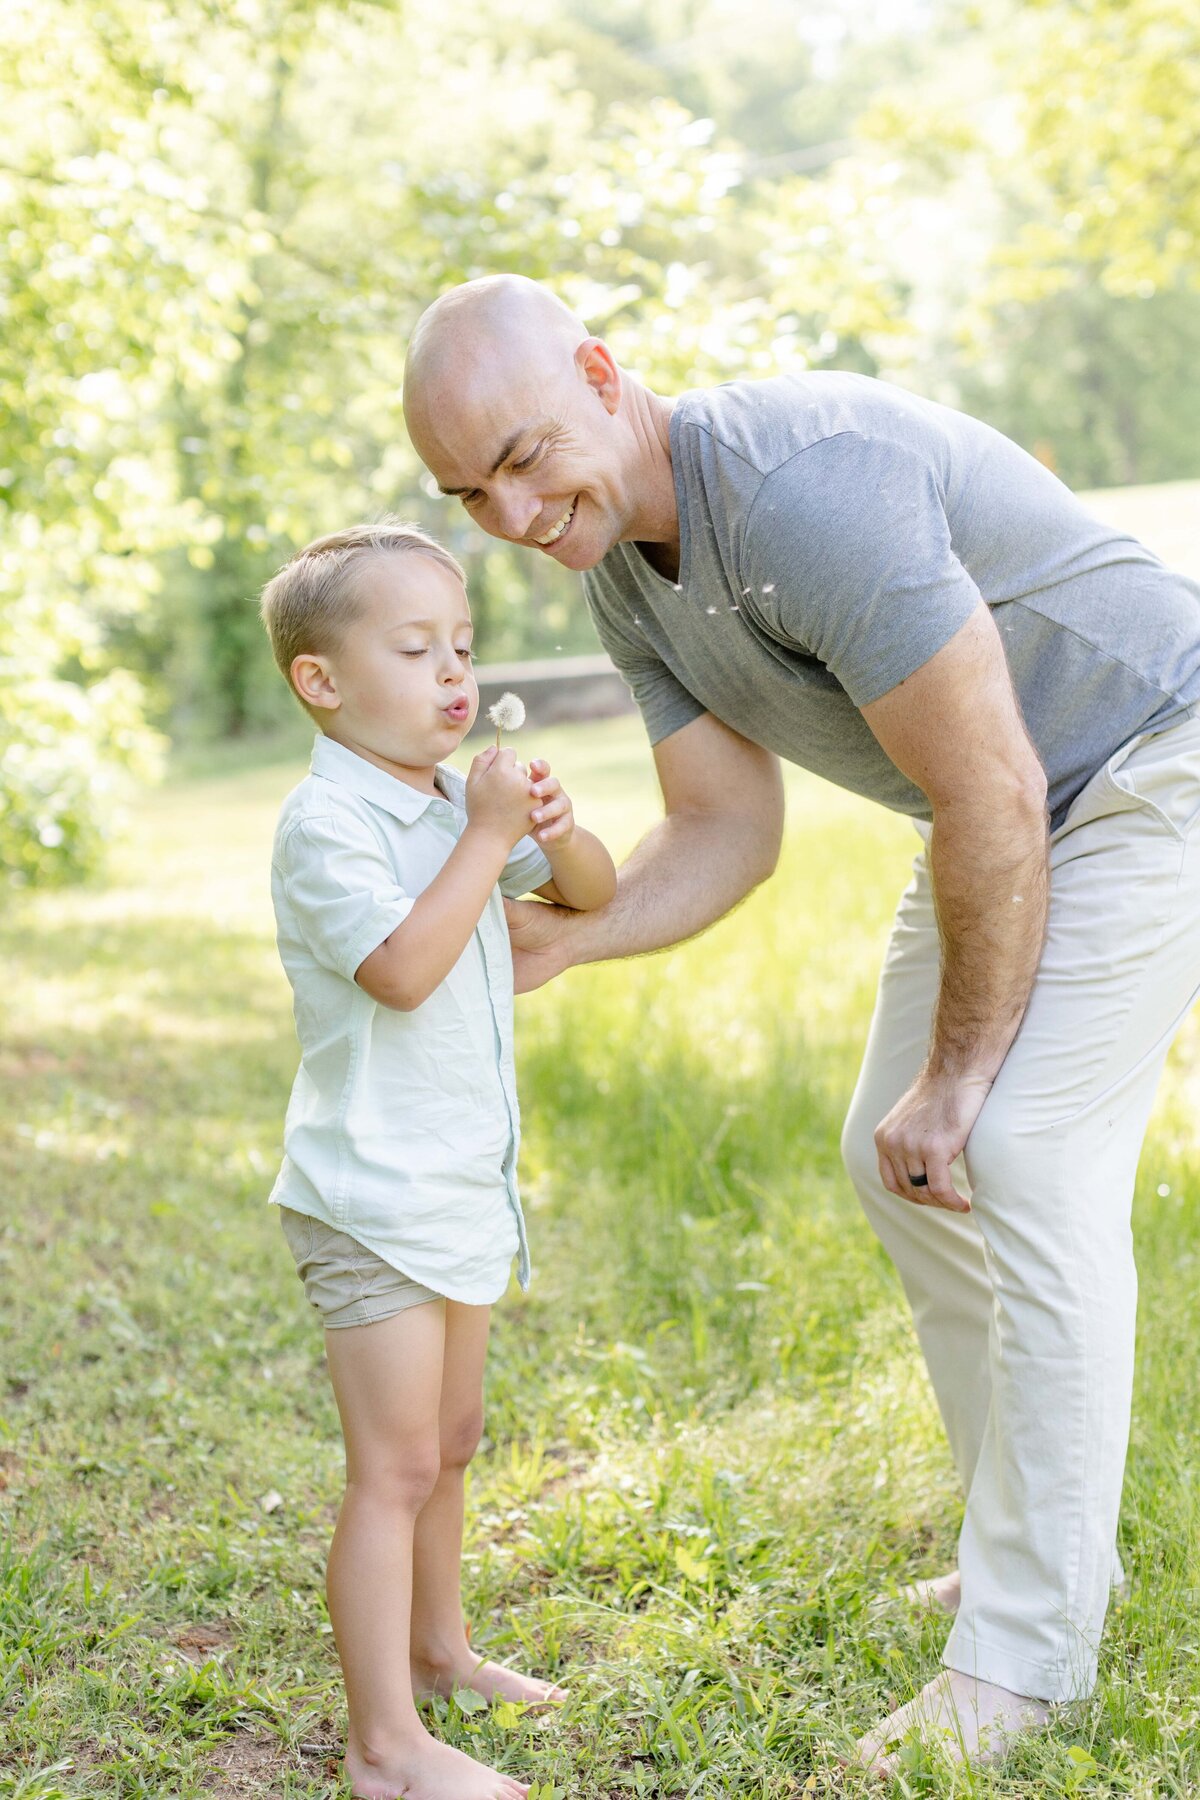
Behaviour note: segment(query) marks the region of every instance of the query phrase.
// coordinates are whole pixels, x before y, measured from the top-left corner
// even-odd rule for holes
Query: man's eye
[[[544,449],[544,443],[539,443],[527,456],[520,461],[512,465],[514,472],[522,472],[532,466],[540,457]]]
[[[460,496],[461,502],[465,507],[470,507],[476,504],[482,496],[477,492],[473,492]]]

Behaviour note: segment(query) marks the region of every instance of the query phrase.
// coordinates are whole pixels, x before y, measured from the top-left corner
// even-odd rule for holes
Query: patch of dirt
[[[231,1649],[235,1640],[235,1635],[232,1627],[226,1620],[211,1624],[190,1624],[174,1635],[171,1641],[191,1663],[201,1664],[213,1657],[218,1657]]]
[[[82,1074],[88,1067],[87,1058],[79,1054],[68,1058],[49,1048],[26,1042],[11,1045],[6,1054],[0,1058],[0,1079],[7,1081],[58,1073]]]
[[[208,1790],[209,1800],[281,1800],[283,1779],[288,1766],[287,1754],[277,1740],[241,1730],[215,1749],[213,1756],[214,1784]]]

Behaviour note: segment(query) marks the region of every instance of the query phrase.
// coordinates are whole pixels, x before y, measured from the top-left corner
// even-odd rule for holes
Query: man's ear
[[[577,347],[574,358],[576,367],[610,414],[615,415],[619,407],[621,395],[621,376],[619,368],[608,346],[600,338],[588,337]]]
[[[291,679],[297,693],[306,705],[334,711],[342,704],[327,657],[305,653],[294,658],[290,668]]]

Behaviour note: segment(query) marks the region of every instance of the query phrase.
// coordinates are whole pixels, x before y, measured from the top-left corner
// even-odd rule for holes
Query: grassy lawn
[[[832,1752],[935,1670],[940,1633],[905,1609],[898,1584],[952,1562],[960,1501],[895,1277],[860,1216],[836,1152],[888,921],[917,841],[906,824],[793,771],[786,857],[776,880],[705,938],[659,958],[579,971],[518,1005],[534,1288],[496,1309],[487,1440],[473,1473],[467,1578],[476,1645],[570,1681],[566,1716],[538,1722],[438,1705],[445,1737],[564,1796],[779,1796],[832,1790]],[[336,1796],[341,1688],[322,1598],[323,1559],[341,1489],[341,1451],[320,1336],[265,1198],[278,1160],[282,1113],[297,1058],[286,987],[275,958],[266,878],[274,811],[304,764],[290,749],[285,760],[194,759],[137,808],[114,886],[9,903],[0,924],[3,995],[0,1256],[0,1794],[15,1800]],[[914,1764],[897,1794],[1190,1796],[1200,1790],[1200,1402],[1195,1375],[1195,1314],[1200,1275],[1200,1036],[1193,1021],[1176,1044],[1143,1160],[1137,1200],[1143,1343],[1121,1539],[1132,1590],[1109,1624],[1099,1695],[992,1775],[947,1777]],[[636,721],[539,734],[587,821],[625,851],[657,813],[649,763]]]

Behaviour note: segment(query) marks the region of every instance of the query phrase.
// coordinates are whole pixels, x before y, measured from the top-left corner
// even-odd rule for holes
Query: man
[[[632,379],[568,309],[532,282],[502,275],[444,294],[420,319],[406,365],[405,418],[425,464],[484,530],[578,570],[602,640],[636,696],[652,743],[666,814],[622,869],[616,900],[589,916],[526,906],[513,921],[518,984],[530,989],[576,963],[655,950],[704,929],[772,872],[781,835],[780,755],[913,817],[927,844],[897,921],[842,1148],[862,1204],[902,1276],[967,1499],[957,1574],[933,1587],[954,1620],[939,1677],[859,1743],[860,1759],[882,1771],[909,1728],[945,1733],[952,1756],[994,1757],[1057,1703],[1090,1693],[1110,1586],[1129,1416],[1136,1283],[1128,1223],[1138,1152],[1165,1051],[1200,982],[1200,589],[1089,516],[1053,476],[986,425],[864,377],[805,373],[662,398]]]

